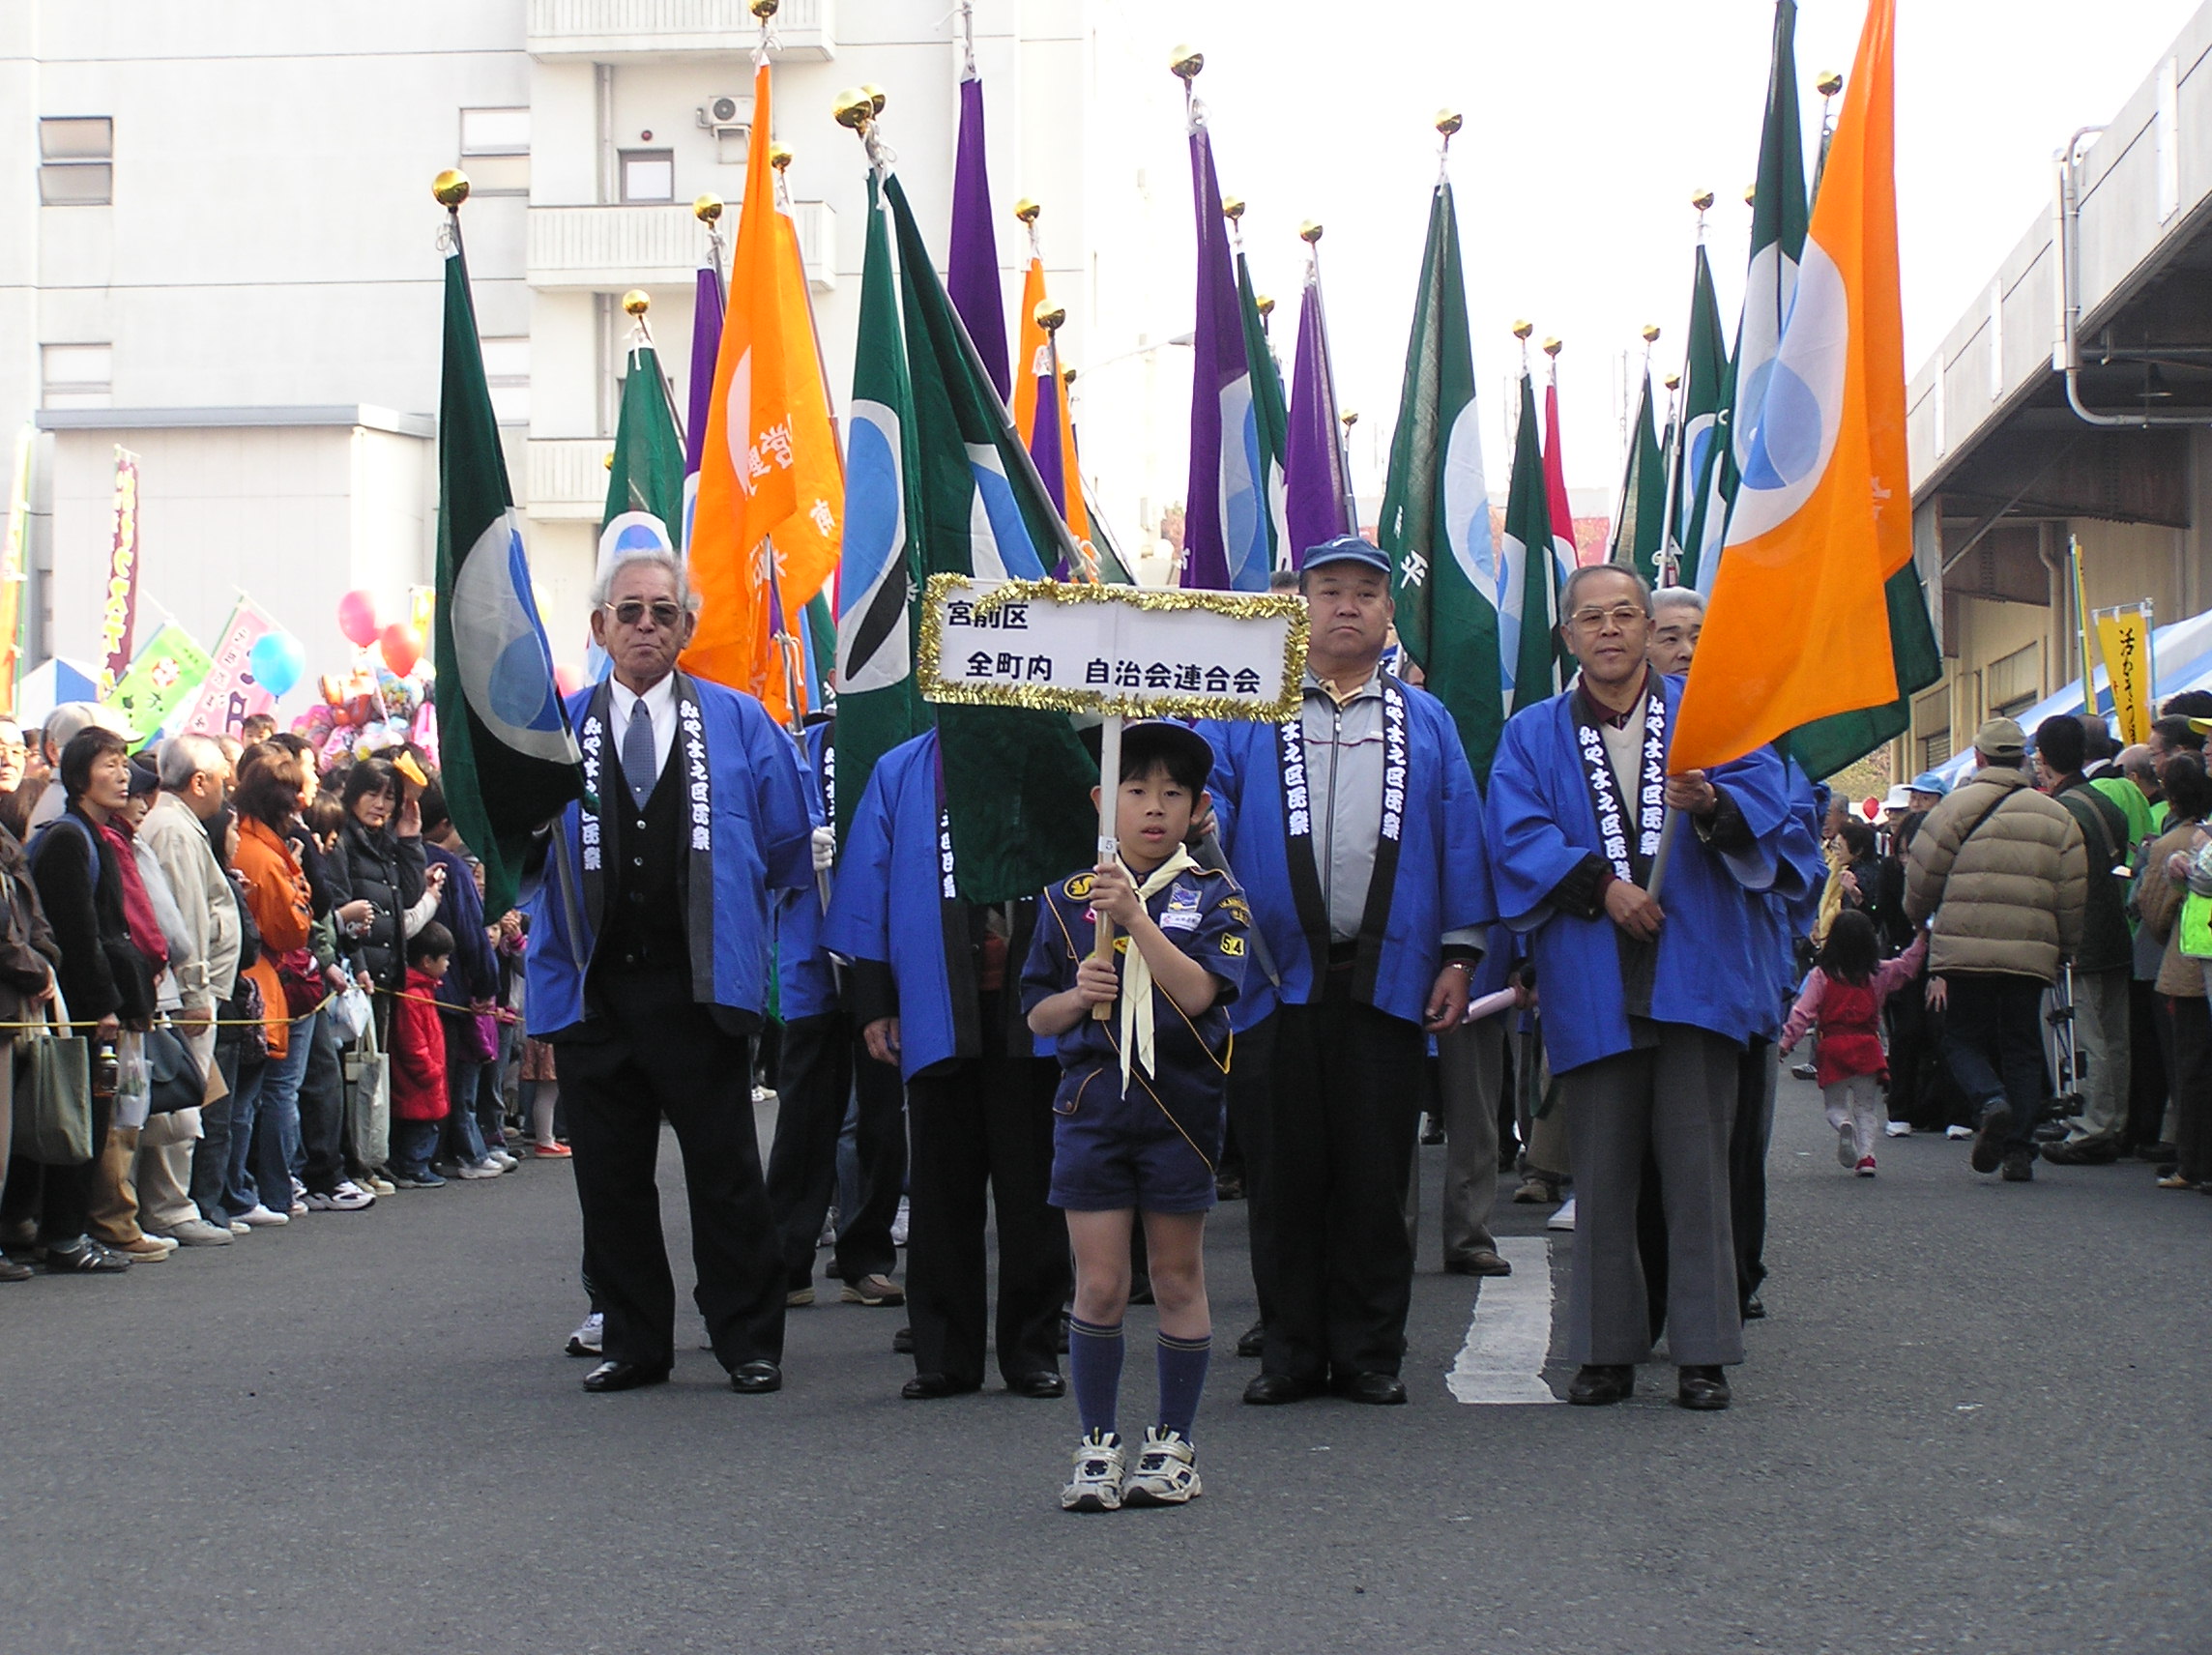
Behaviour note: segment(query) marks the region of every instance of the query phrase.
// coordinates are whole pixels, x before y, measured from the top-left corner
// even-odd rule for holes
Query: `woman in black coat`
[[[32,876],[60,954],[58,979],[73,1023],[92,1030],[93,1047],[114,1046],[126,1022],[143,1029],[156,1007],[149,961],[132,945],[125,911],[122,874],[114,852],[100,829],[129,800],[130,769],[127,742],[111,732],[94,726],[73,737],[62,754],[59,776],[68,798],[68,811],[41,833],[30,857]],[[91,1103],[94,1160],[78,1167],[13,1166],[3,1206],[12,1227],[35,1220],[48,1272],[104,1272],[129,1268],[130,1259],[89,1238],[86,1227],[99,1148],[109,1137],[114,1100],[96,1086]]]
[[[340,942],[373,988],[388,991],[378,998],[380,1030],[390,995],[404,988],[408,912],[422,902],[428,888],[418,807],[404,801],[398,773],[385,761],[370,759],[358,762],[347,774],[342,797],[346,817],[335,847],[324,863]]]

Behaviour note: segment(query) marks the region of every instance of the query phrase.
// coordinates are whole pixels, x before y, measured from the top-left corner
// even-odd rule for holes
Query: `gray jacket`
[[[236,894],[218,861],[204,826],[180,798],[165,792],[160,795],[137,833],[138,844],[152,854],[165,879],[192,945],[190,958],[178,969],[182,1009],[192,1015],[208,1013],[231,996],[237,975],[241,932]]]

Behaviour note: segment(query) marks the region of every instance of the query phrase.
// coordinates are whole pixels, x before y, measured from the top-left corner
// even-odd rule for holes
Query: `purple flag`
[[[683,543],[688,549],[706,430],[708,425],[722,329],[724,309],[719,275],[713,268],[703,268],[697,273],[688,390],[688,417],[684,432],[684,462]]]
[[[984,112],[980,77],[969,74],[960,84],[960,118],[956,151],[946,289],[1003,402],[1009,396],[1011,387],[1006,328],[986,166]]]
[[[1284,464],[1288,524],[1294,564],[1301,564],[1304,552],[1330,539],[1358,532],[1350,502],[1339,436],[1338,409],[1328,350],[1317,262],[1309,262],[1301,305]]]
[[[1270,574],[1267,521],[1258,479],[1262,467],[1243,326],[1227,230],[1204,111],[1194,102],[1190,131],[1198,258],[1191,428],[1181,586],[1266,592]]]

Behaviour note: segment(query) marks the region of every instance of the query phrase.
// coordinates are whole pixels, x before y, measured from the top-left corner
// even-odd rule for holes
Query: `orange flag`
[[[797,254],[788,216],[778,209],[770,151],[771,130],[771,71],[765,62],[757,66],[745,189],[732,260],[729,294],[703,451],[689,554],[690,576],[704,602],[698,630],[681,662],[684,670],[735,688],[762,693],[761,642],[768,629],[765,540],[800,511],[801,445],[812,435],[798,424],[795,392],[810,375],[819,383],[802,273],[796,291],[807,350],[796,352],[786,245]]]
[[[1026,276],[1013,374],[1013,411],[1016,433],[1037,461],[1040,473],[1058,477],[1063,497],[1062,515],[1077,542],[1088,546],[1090,538],[1087,509],[1084,503],[1065,382],[1057,370],[1057,360],[1048,332],[1034,319],[1037,309],[1048,298],[1042,258],[1033,254]],[[1049,379],[1056,416],[1046,429],[1048,445],[1058,449],[1058,467],[1056,472],[1037,451],[1038,430],[1036,412],[1039,392]]]
[[[1677,773],[1729,762],[1819,718],[1892,703],[1899,694],[1883,584],[1912,557],[1894,176],[1893,0],[1872,0],[1808,230],[1793,301],[1765,391],[1672,744],[1670,767]]]

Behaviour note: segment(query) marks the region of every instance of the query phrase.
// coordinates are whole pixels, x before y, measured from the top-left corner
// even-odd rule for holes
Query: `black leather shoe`
[[[914,1334],[911,1326],[905,1326],[898,1329],[894,1334],[892,1347],[895,1354],[912,1355],[914,1349]]]
[[[955,1381],[942,1373],[918,1374],[903,1385],[901,1394],[904,1401],[936,1400],[975,1392],[980,1388],[979,1383]]]
[[[1767,1313],[1761,1297],[1755,1292],[1745,1300],[1741,1308],[1741,1320],[1748,1321],[1764,1319]]]
[[[2013,1125],[2013,1113],[2005,1102],[1998,1100],[1989,1104],[1982,1113],[1969,1154],[1969,1164],[1973,1173],[1985,1175],[1997,1171],[2006,1153],[2006,1142]]]
[[[1677,1403],[1682,1408],[1695,1410],[1720,1410],[1728,1408],[1732,1400],[1732,1393],[1723,1369],[1716,1365],[1680,1367],[1678,1374]]]
[[[731,1389],[741,1394],[767,1394],[781,1390],[783,1379],[779,1364],[763,1359],[742,1363],[731,1372]]]
[[[1635,1373],[1632,1365],[1585,1364],[1579,1369],[1568,1389],[1567,1402],[1579,1406],[1603,1406],[1620,1403],[1634,1394]]]
[[[1263,1373],[1249,1382],[1243,1393],[1242,1400],[1246,1405],[1263,1406],[1281,1406],[1303,1401],[1320,1394],[1323,1387],[1316,1381],[1280,1375],[1271,1375]]]
[[[1407,1404],[1408,1394],[1402,1379],[1396,1375],[1375,1372],[1359,1372],[1336,1382],[1333,1388],[1339,1397],[1356,1403],[1375,1406],[1394,1406]]]
[[[619,1360],[607,1360],[599,1363],[583,1378],[583,1388],[592,1393],[604,1393],[624,1391],[665,1382],[670,1375],[670,1367]]]
[[[1065,1380],[1057,1371],[1043,1370],[1021,1375],[1009,1380],[1007,1386],[1011,1393],[1030,1399],[1046,1400],[1061,1398],[1066,1394]]]
[[[1265,1332],[1264,1323],[1255,1323],[1237,1338],[1235,1353],[1240,1358],[1258,1358],[1264,1353]]]
[[[1512,1273],[1512,1264],[1493,1249],[1474,1249],[1465,1256],[1446,1259],[1443,1267],[1447,1273],[1480,1277],[1509,1277]]]

